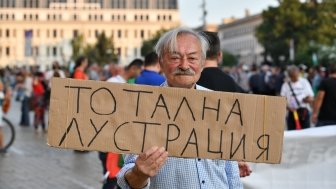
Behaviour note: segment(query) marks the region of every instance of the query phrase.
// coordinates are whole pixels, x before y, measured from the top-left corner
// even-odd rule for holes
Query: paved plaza
[[[77,153],[72,150],[57,149],[50,147],[46,144],[47,138],[47,134],[45,134],[40,131],[36,133],[32,126],[28,127],[20,127],[19,124],[21,114],[20,109],[21,104],[13,101],[11,109],[6,117],[10,119],[15,126],[16,132],[16,139],[14,144],[6,155],[0,155],[0,189],[45,189],[49,188],[56,189],[94,189],[101,188],[101,167],[97,152],[81,153]]]

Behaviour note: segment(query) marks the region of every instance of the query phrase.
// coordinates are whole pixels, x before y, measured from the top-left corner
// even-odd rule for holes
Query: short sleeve
[[[326,81],[327,80],[323,79],[320,84],[318,88],[319,91],[325,91],[326,89]]]

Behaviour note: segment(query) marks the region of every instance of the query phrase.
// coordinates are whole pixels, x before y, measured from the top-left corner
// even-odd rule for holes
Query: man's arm
[[[319,90],[317,94],[316,98],[314,102],[313,108],[312,121],[313,123],[317,123],[318,114],[323,101],[325,95],[325,91]]]

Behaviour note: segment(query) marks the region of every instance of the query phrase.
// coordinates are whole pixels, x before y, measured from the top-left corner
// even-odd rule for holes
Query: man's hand
[[[252,173],[252,169],[250,167],[246,162],[241,161],[239,162],[238,162],[240,177],[244,177],[248,176]]]
[[[148,179],[151,177],[155,176],[166,161],[168,157],[168,154],[163,147],[159,148],[155,146],[149,149],[145,152],[139,155],[132,170],[128,171],[125,176],[126,179],[129,184],[132,188],[142,188],[147,185]]]
[[[317,113],[313,113],[312,116],[311,120],[312,122],[312,123],[316,124],[318,119],[318,114]]]

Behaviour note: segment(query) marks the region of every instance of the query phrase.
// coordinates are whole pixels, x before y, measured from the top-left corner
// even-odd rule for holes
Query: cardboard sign
[[[169,156],[180,157],[195,157],[213,159],[242,160],[253,162],[280,163],[282,149],[286,108],[286,98],[256,95],[198,90],[123,84],[93,81],[53,78],[52,85],[50,107],[48,137],[48,144],[53,147],[68,148],[80,150],[93,150],[109,152],[138,154],[153,146],[163,146],[169,152]]]

